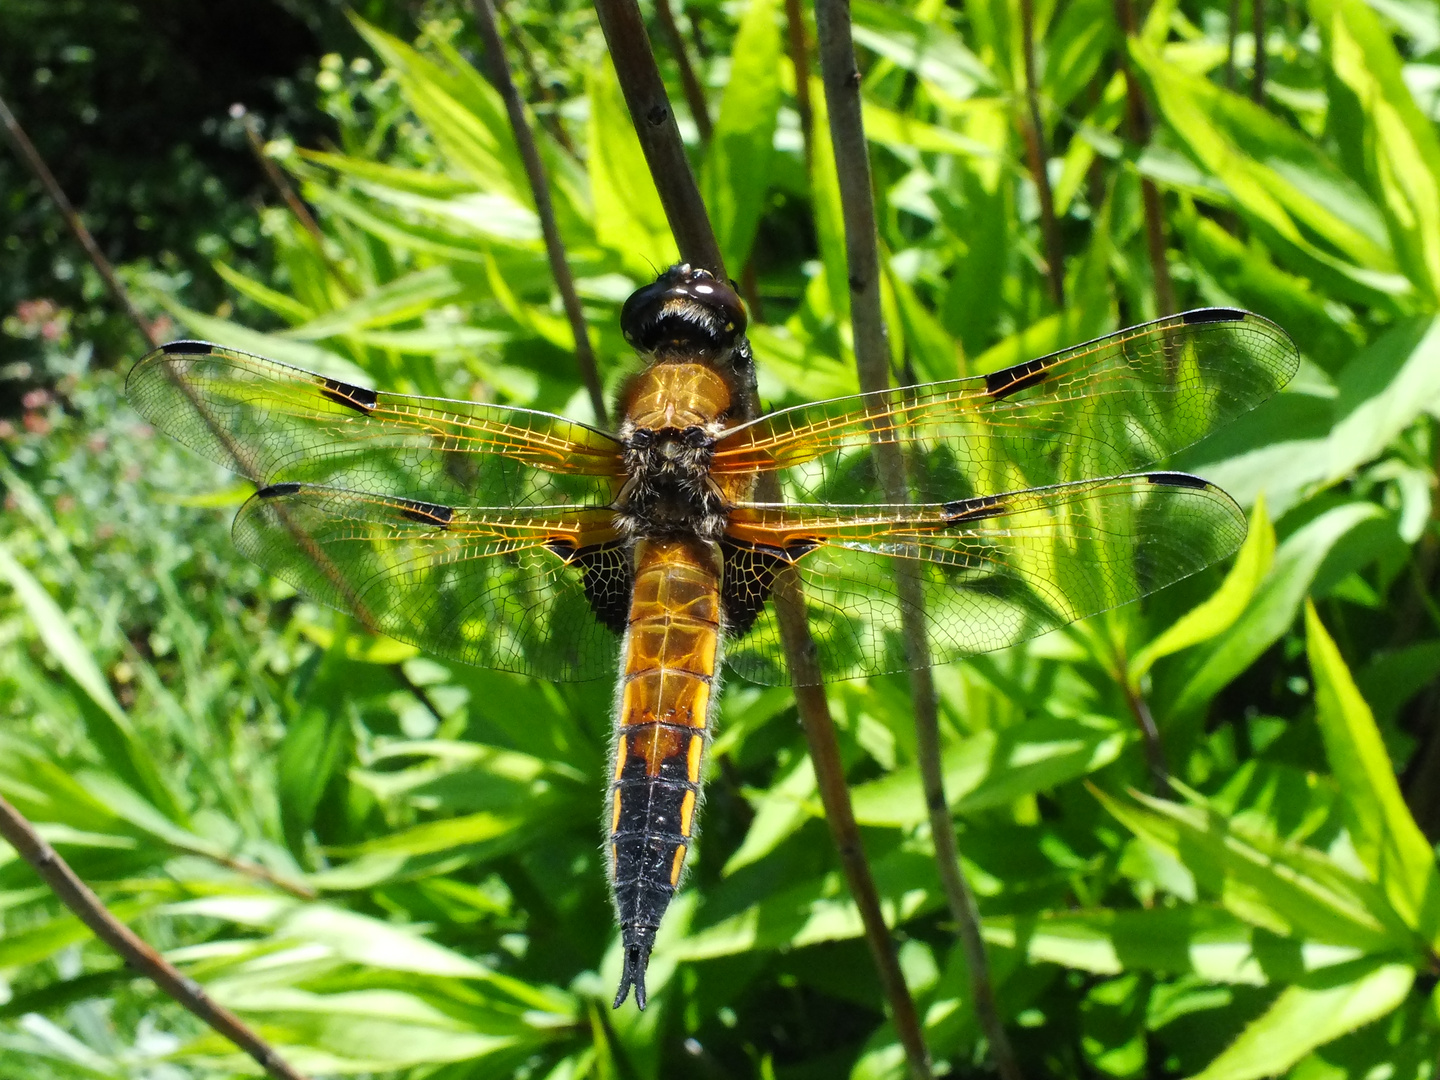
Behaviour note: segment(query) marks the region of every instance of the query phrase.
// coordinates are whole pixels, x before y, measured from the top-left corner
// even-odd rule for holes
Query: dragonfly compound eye
[[[744,332],[746,325],[744,305],[734,289],[708,271],[680,264],[667,269],[653,283],[638,290],[626,301],[621,314],[621,328],[628,342],[642,352],[718,351],[730,348]]]

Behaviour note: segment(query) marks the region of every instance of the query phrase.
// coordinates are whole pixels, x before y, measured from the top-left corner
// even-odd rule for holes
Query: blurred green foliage
[[[1000,1005],[1029,1077],[1431,1078],[1440,1046],[1440,881],[1431,840],[1440,832],[1440,537],[1433,505],[1440,384],[1440,14],[1426,0],[1313,0],[1269,6],[1264,87],[1256,87],[1250,4],[1156,0],[1128,42],[1101,0],[1035,4],[1039,97],[1064,256],[1065,308],[1049,299],[1036,184],[1025,163],[1021,6],[1008,0],[853,4],[885,259],[884,300],[897,373],[915,380],[985,372],[1156,314],[1141,182],[1159,187],[1169,269],[1181,306],[1244,305],[1285,325],[1305,358],[1290,390],[1173,463],[1219,482],[1252,509],[1251,535],[1238,557],[1138,604],[1017,648],[937,670],[948,794],[992,953]],[[24,301],[5,319],[6,351],[27,367],[1,431],[0,789],[128,922],[312,1074],[424,1077],[900,1077],[904,1066],[832,851],[788,691],[730,683],[723,696],[697,864],[656,949],[649,1011],[607,1007],[620,964],[597,839],[612,688],[549,684],[437,663],[308,604],[236,557],[225,530],[244,486],[144,429],[118,393],[135,341],[93,333],[103,299],[49,282],[45,266],[79,264],[63,237],[28,225]],[[321,244],[283,210],[187,202],[167,225],[178,237],[250,230],[244,248],[196,246],[215,272],[156,275],[153,252],[126,268],[140,302],[197,336],[390,388],[589,415],[503,107],[477,70],[465,11],[435,4],[415,28],[361,21],[344,55],[326,55],[292,105],[327,134],[269,146],[320,218]],[[854,390],[838,200],[818,85],[812,154],[807,155],[780,4],[693,2],[681,18],[717,124],[708,146],[684,123],[728,260],[754,268],[763,315],[753,327],[763,398],[772,407]],[[534,116],[604,379],[613,389],[634,364],[617,330],[618,304],[675,254],[590,10],[562,3],[507,5],[506,38]],[[226,1078],[250,1064],[129,973],[10,856],[0,863],[0,1073],[16,1078]],[[857,812],[937,1065],[961,1076],[987,1073],[964,968],[933,866],[903,677],[830,686]],[[1176,784],[1163,799],[1151,790],[1137,716],[1152,713]],[[1155,123],[1143,145],[1126,133],[1124,64],[1131,66]],[[135,197],[161,204],[180,166],[149,159]],[[61,117],[35,133],[53,147],[72,122]],[[674,58],[661,53],[673,100],[682,101]]]

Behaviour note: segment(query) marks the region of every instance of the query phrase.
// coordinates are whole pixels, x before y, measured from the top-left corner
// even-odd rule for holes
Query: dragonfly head
[[[693,360],[701,357],[718,360],[727,355],[744,333],[746,325],[745,307],[733,287],[705,269],[682,263],[668,268],[652,283],[638,290],[627,299],[621,314],[621,328],[627,341],[640,352],[662,359],[673,357]]]

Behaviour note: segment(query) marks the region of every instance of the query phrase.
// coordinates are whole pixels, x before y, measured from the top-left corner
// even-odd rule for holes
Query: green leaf
[[[1247,608],[1215,645],[1189,665],[1184,682],[1170,708],[1178,714],[1200,709],[1245,670],[1293,624],[1306,594],[1328,556],[1346,536],[1365,523],[1381,517],[1383,512],[1373,503],[1359,502],[1335,507],[1295,532],[1280,545],[1271,569],[1254,594]]]
[[[1316,689],[1316,714],[1328,758],[1348,808],[1356,851],[1379,883],[1397,914],[1433,944],[1440,942],[1440,875],[1433,850],[1406,806],[1379,731],[1338,650],[1321,623],[1312,603],[1306,602],[1307,646]]]
[[[629,112],[609,57],[591,69],[587,83],[590,102],[589,161],[597,240],[617,255],[635,280],[646,280],[654,274],[653,267],[663,267],[676,261],[678,252],[639,142],[630,123]]]
[[[983,937],[991,945],[1020,951],[1029,963],[1052,963],[1105,976],[1131,971],[1144,971],[1166,976],[1191,974],[1215,983],[1264,985],[1281,976],[1299,977],[1310,971],[1355,959],[1355,951],[1331,946],[1302,945],[1293,954],[1277,943],[1266,947],[1265,934],[1221,907],[1201,903],[1170,907],[1158,906],[1143,909],[1050,911],[1034,916],[996,916],[984,920]]]
[[[1237,209],[1269,236],[1309,260],[1317,270],[1328,270],[1371,289],[1395,288],[1395,261],[1381,215],[1362,190],[1305,137],[1260,106],[1165,61],[1159,52],[1132,38],[1130,51],[1171,129],[1197,163],[1226,185]]]
[[[1109,719],[1097,717],[1083,720],[1036,719],[1000,730],[987,729],[948,747],[943,754],[942,767],[947,800],[953,813],[972,813],[1008,804],[1091,773],[1117,758],[1131,734]],[[852,799],[856,820],[863,825],[909,827],[928,820],[917,764],[908,766],[852,789]]]
[[[529,187],[499,93],[463,61],[445,66],[430,60],[408,44],[357,17],[352,20],[358,31],[397,77],[408,102],[442,150],[447,161],[464,171],[484,191],[496,191],[529,206]]]
[[[1274,529],[1267,515],[1262,494],[1252,511],[1247,538],[1236,556],[1235,563],[1216,592],[1135,653],[1126,671],[1132,688],[1139,689],[1140,681],[1158,659],[1214,638],[1230,628],[1239,618],[1274,562],[1276,539]]]
[[[1409,277],[1426,296],[1430,309],[1440,305],[1440,141],[1432,121],[1421,112],[1403,75],[1403,63],[1390,34],[1373,11],[1359,0],[1311,0],[1309,8],[1319,26],[1333,72],[1356,97],[1364,120],[1364,162],[1370,185],[1380,200],[1399,259]]]
[[[1390,1013],[1404,1001],[1415,979],[1415,970],[1406,964],[1360,962],[1344,972],[1328,972],[1286,989],[1264,1015],[1249,1025],[1234,1043],[1192,1080],[1256,1080],[1279,1075],[1315,1048]]]
[[[179,804],[157,769],[154,754],[141,741],[127,714],[116,700],[103,673],[62,610],[41,584],[0,544],[0,577],[8,581],[51,655],[84,695],[80,702],[87,729],[111,768],[175,821],[185,818]]]
[[[804,756],[789,771],[753,802],[755,813],[741,845],[725,864],[722,873],[727,876],[769,854],[818,813],[815,801],[817,792],[814,769],[810,757]]]
[[[702,178],[705,201],[725,263],[736,275],[748,259],[766,202],[781,95],[782,42],[777,17],[779,6],[775,0],[755,0],[746,7],[731,52],[729,78],[710,144]]]
[[[286,294],[272,289],[242,274],[221,260],[211,262],[212,267],[221,278],[239,293],[294,325],[303,323],[314,317],[314,312],[308,307]]]
[[[286,337],[297,340],[316,341],[348,334],[364,329],[383,327],[410,320],[459,296],[464,289],[447,267],[437,266],[414,272],[376,288],[346,305],[284,331]]]
[[[1360,465],[1376,457],[1440,397],[1440,317],[1402,320],[1352,358],[1337,378],[1336,422],[1327,439],[1329,459],[1325,479],[1331,483],[1349,475]]]
[[[1380,894],[1367,883],[1351,877],[1319,853],[1294,844],[1242,833],[1224,815],[1204,806],[1184,806],[1132,793],[1133,801],[1123,801],[1096,791],[1096,796],[1117,819],[1140,838],[1183,862],[1206,891],[1217,895],[1223,905],[1240,919],[1283,936],[1292,936],[1373,953],[1406,948],[1410,943]]]

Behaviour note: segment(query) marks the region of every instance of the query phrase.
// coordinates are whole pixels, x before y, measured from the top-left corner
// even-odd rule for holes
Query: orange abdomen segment
[[[664,911],[679,882],[693,830],[720,643],[721,554],[716,544],[690,538],[640,541],[636,547],[636,574],[624,655],[612,773],[610,853],[613,891],[627,952],[627,976],[636,975],[638,1001],[646,959]]]

